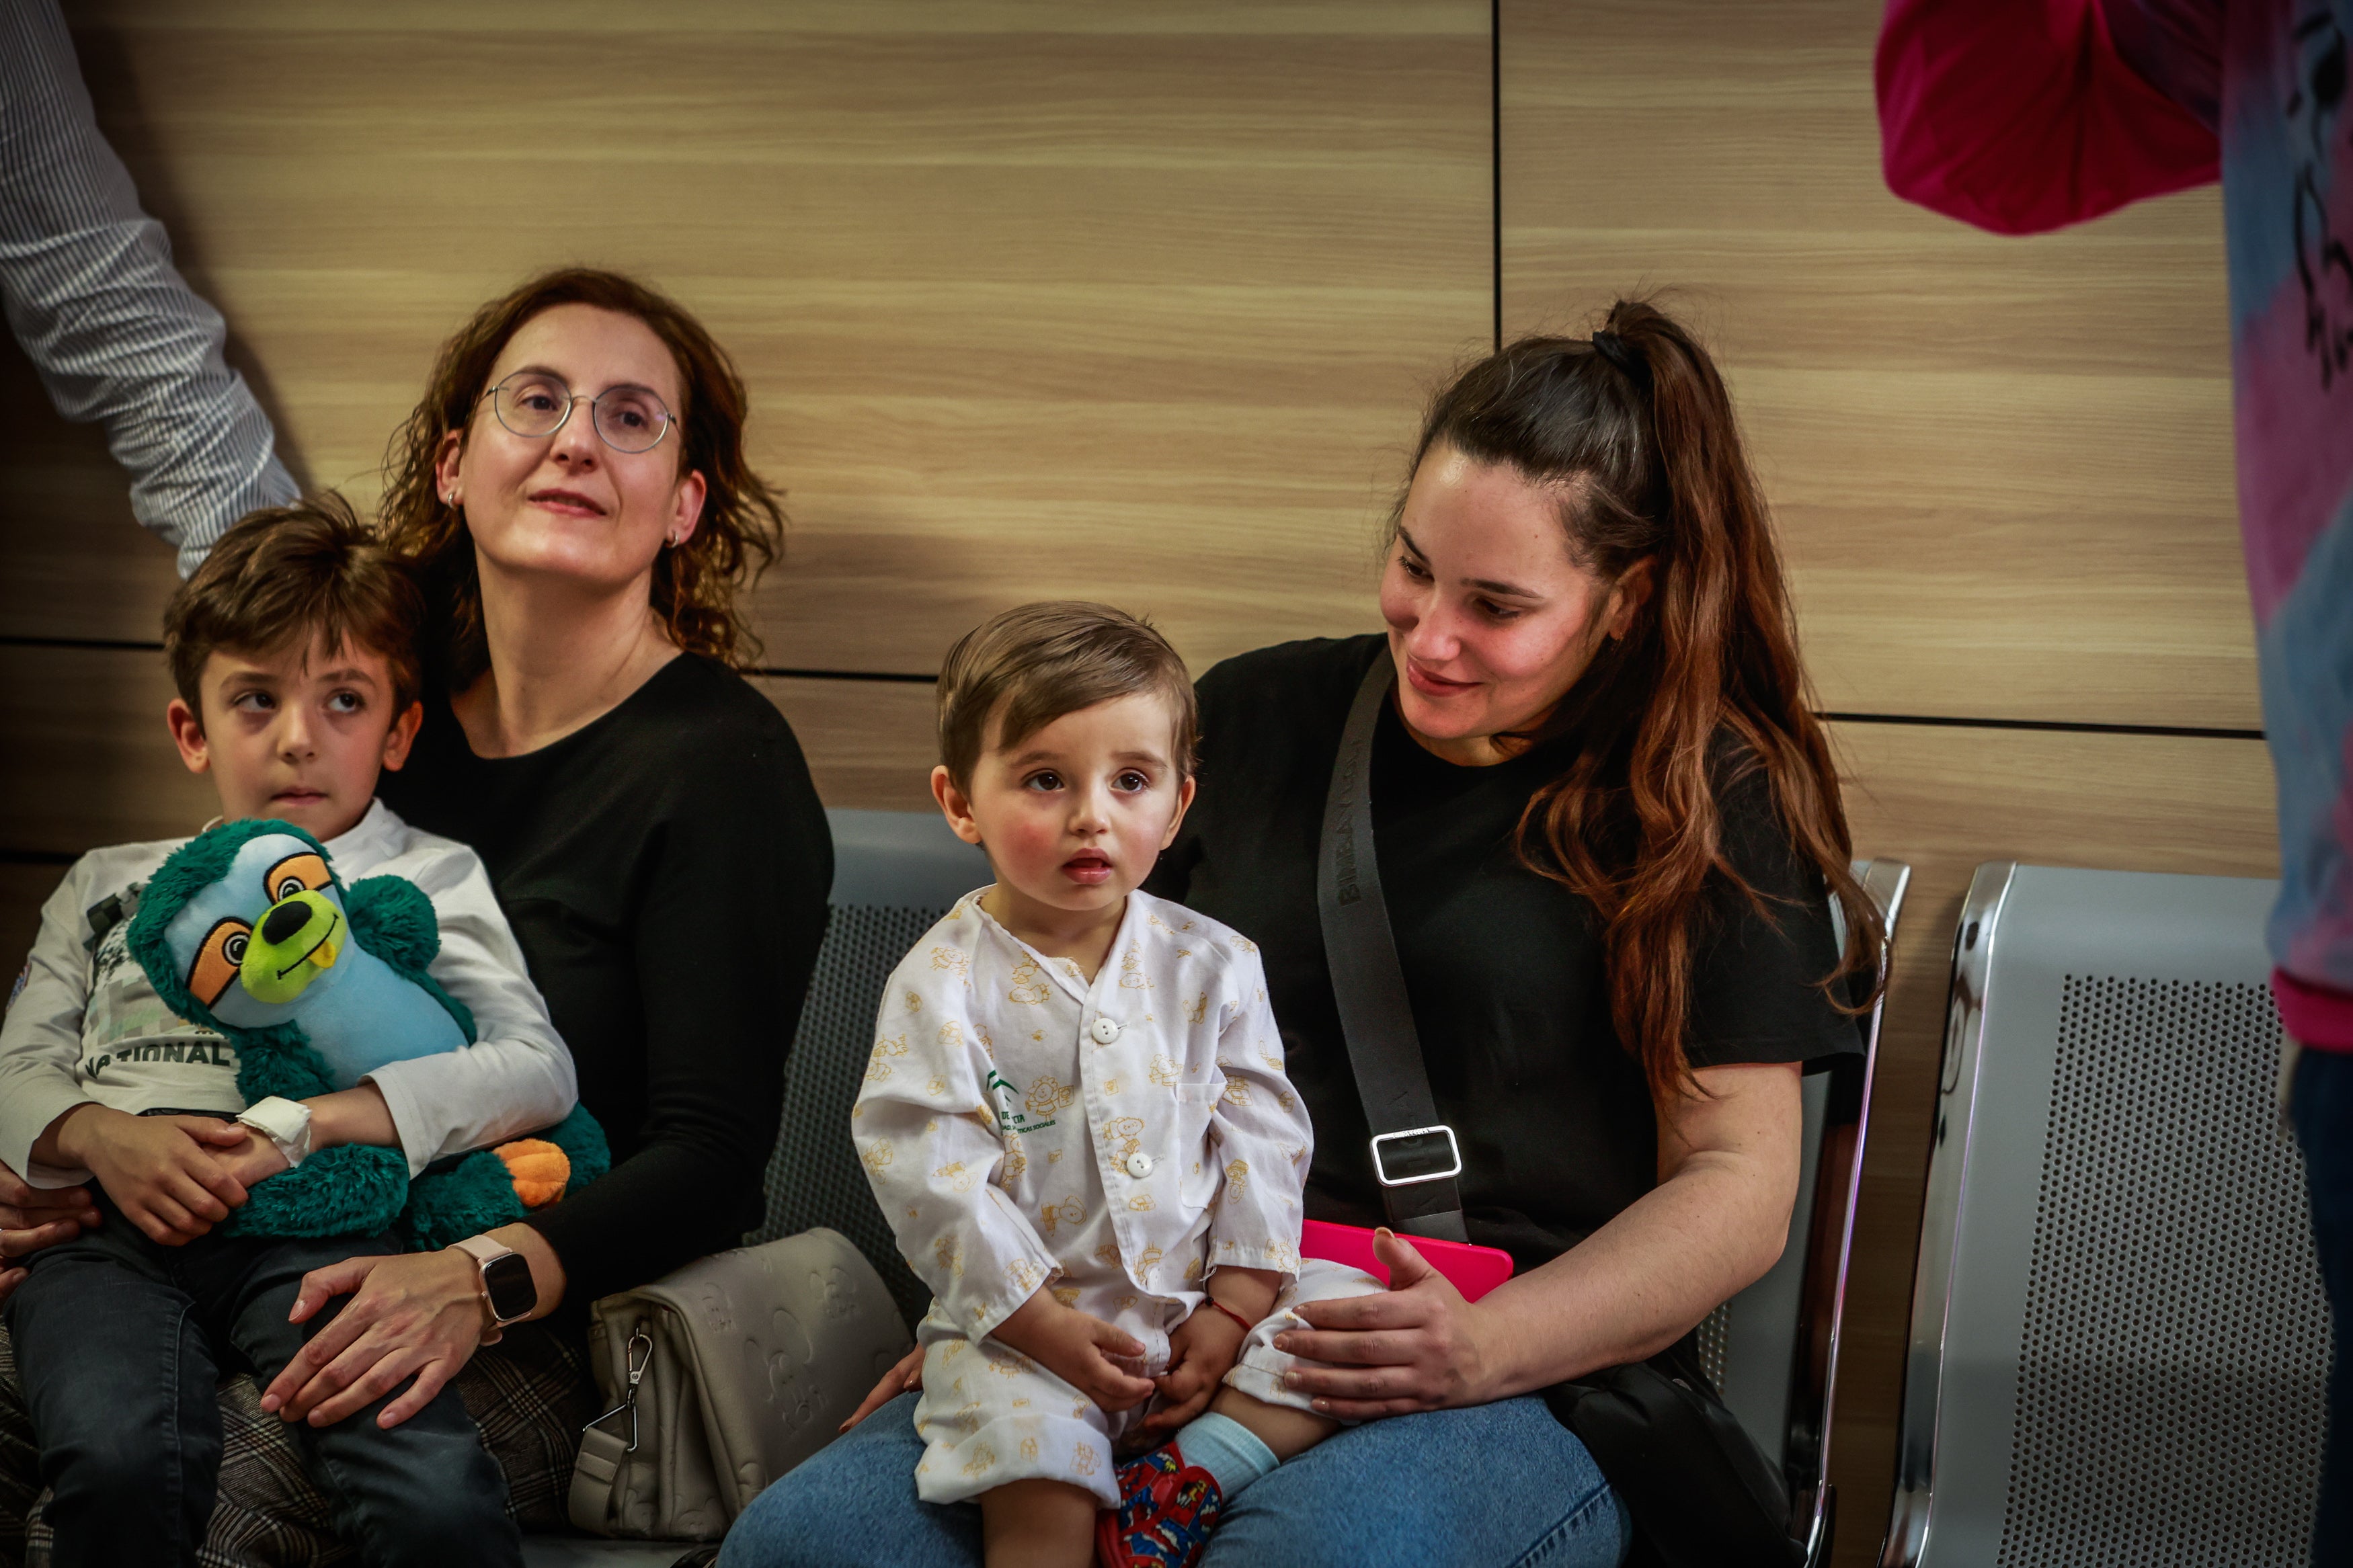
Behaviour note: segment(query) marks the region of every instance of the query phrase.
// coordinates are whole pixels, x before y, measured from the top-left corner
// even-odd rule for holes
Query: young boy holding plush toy
[[[434,1235],[453,1212],[508,1218],[596,1173],[600,1148],[530,1141],[458,1158],[558,1122],[576,1130],[575,1072],[473,852],[408,827],[374,798],[379,769],[400,766],[419,724],[419,589],[335,498],[254,514],[226,535],[166,609],[166,650],[178,690],[167,717],[185,765],[215,783],[225,820],[195,840],[122,845],[85,855],[44,909],[38,939],[0,1026],[0,1156],[37,1187],[96,1181],[101,1194],[78,1237],[35,1252],[5,1312],[42,1453],[57,1564],[193,1563],[206,1531],[223,1441],[214,1387],[223,1364],[243,1363],[266,1382],[299,1352],[312,1327],[290,1321],[302,1275],[359,1253],[400,1251],[395,1213],[412,1241],[452,1240],[477,1257],[493,1323],[514,1320],[513,1257],[484,1237]],[[339,1528],[380,1563],[520,1563],[502,1479],[455,1392],[444,1387],[414,1417],[387,1429],[369,1416],[303,1430],[305,1459],[339,1507]],[[414,1198],[444,1193],[438,1215],[421,1214]]]

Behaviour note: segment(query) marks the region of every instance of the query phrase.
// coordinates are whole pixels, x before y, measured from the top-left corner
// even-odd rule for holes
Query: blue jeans
[[[2303,1152],[2320,1272],[2335,1321],[2336,1342],[2327,1394],[2327,1426],[2312,1548],[2312,1563],[2332,1567],[2353,1560],[2353,1360],[2348,1353],[2348,1322],[2353,1322],[2353,1054],[2305,1049],[2296,1063],[2290,1099],[2291,1118]]]
[[[1625,1512],[1581,1444],[1531,1395],[1482,1406],[1393,1417],[1343,1430],[1250,1487],[1222,1513],[1200,1568],[1616,1568],[1630,1537]],[[913,1471],[924,1448],[913,1426],[916,1395],[908,1393],[771,1486],[736,1521],[721,1552],[720,1568],[980,1568],[980,1511],[976,1504],[930,1505],[917,1500]]]
[[[333,1309],[300,1326],[287,1321],[302,1274],[355,1256],[397,1251],[389,1238],[276,1239],[206,1236],[181,1247],[156,1245],[102,1197],[100,1229],[30,1256],[28,1276],[5,1308],[46,1480],[56,1489],[46,1513],[55,1531],[54,1564],[194,1564],[212,1511],[223,1439],[216,1391],[222,1360],[246,1364],[264,1383],[282,1370]],[[306,1467],[334,1502],[338,1532],[369,1564],[487,1564],[521,1568],[521,1537],[506,1512],[506,1483],[453,1388],[446,1388],[413,1418],[386,1432],[374,1419],[390,1397],[324,1428],[296,1428]]]

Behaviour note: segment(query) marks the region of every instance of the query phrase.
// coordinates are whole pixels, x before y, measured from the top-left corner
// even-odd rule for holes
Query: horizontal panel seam
[[[1831,710],[1817,712],[1816,717],[1831,722],[2035,731],[2262,741],[2267,737],[2262,729],[2021,719],[1973,716],[1906,714]],[[743,673],[758,678],[935,685],[935,673],[751,666]],[[0,647],[161,652],[161,642],[132,640],[0,635]]]

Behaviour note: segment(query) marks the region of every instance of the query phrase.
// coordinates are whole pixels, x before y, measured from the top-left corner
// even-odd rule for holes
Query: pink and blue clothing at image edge
[[[1894,0],[1887,12],[1876,61],[1886,176],[1897,195],[1998,233],[2032,234],[2091,217],[2133,201],[2221,178],[2226,222],[2241,521],[2259,646],[2264,724],[2277,774],[2282,889],[2268,928],[2277,1000],[2288,1032],[2311,1049],[2353,1052],[2353,0]]]

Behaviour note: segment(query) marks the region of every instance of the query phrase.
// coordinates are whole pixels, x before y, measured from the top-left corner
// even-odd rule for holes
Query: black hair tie
[[[1653,379],[1651,370],[1644,357],[1616,332],[1605,329],[1593,333],[1590,341],[1593,348],[1647,395],[1653,390]]]

